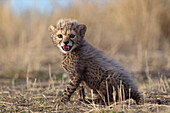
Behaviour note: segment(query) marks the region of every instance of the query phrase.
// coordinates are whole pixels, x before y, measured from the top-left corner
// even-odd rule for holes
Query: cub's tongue
[[[64,45],[63,48],[65,49],[69,49],[71,47],[67,45]]]

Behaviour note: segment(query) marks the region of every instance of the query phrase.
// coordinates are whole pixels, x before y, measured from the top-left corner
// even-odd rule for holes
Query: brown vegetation
[[[154,68],[159,68],[159,65],[164,65],[164,67],[160,66],[162,68],[170,69],[170,58],[166,58],[170,55],[168,51],[170,42],[170,2],[167,0],[144,0],[140,1],[132,0],[120,0],[115,2],[107,1],[106,3],[85,1],[81,2],[77,1],[73,3],[68,8],[64,9],[58,9],[54,10],[51,14],[44,13],[40,15],[36,10],[26,11],[20,15],[14,14],[9,7],[8,4],[0,4],[0,62],[0,66],[1,74],[7,72],[13,71],[15,73],[24,71],[30,67],[30,71],[38,71],[43,70],[47,68],[46,64],[58,64],[54,67],[58,72],[60,71],[59,58],[60,58],[58,50],[52,46],[50,37],[47,31],[47,27],[52,23],[56,23],[58,19],[63,18],[70,18],[77,19],[81,23],[86,24],[88,28],[86,36],[86,39],[97,48],[102,50],[111,57],[120,60],[124,60],[118,55],[126,55],[126,62],[123,62],[123,64],[130,62],[139,68],[141,68],[141,64],[143,61],[143,56],[147,50],[148,57],[155,57],[158,59],[160,55],[160,61],[164,60],[164,64],[159,64],[159,60],[154,61],[153,62]],[[136,60],[138,61],[130,60],[132,55]],[[127,63],[127,67],[131,68]]]

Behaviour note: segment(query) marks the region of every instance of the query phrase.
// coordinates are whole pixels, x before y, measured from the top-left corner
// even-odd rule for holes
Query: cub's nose
[[[68,41],[67,41],[62,42],[66,45],[70,42]]]

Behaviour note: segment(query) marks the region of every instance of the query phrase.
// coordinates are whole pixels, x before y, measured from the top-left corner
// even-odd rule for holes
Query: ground
[[[51,76],[51,75],[47,78],[42,78],[40,79],[27,76],[27,78],[25,79],[16,79],[2,78],[1,76],[0,85],[0,112],[24,112],[22,113],[29,112],[99,112],[106,113],[104,112],[111,113],[122,113],[126,112],[133,113],[142,113],[149,112],[153,113],[157,112],[161,113],[168,113],[170,108],[170,93],[169,86],[170,82],[168,78],[160,75],[161,76],[154,77],[149,80],[145,79],[148,77],[144,77],[139,79],[135,79],[140,90],[144,96],[150,98],[155,99],[159,99],[163,102],[160,105],[156,104],[146,103],[143,105],[136,105],[134,101],[132,99],[120,102],[111,104],[111,105],[106,107],[93,104],[88,105],[86,104],[81,104],[77,105],[77,96],[75,93],[72,97],[71,100],[66,106],[60,107],[61,108],[56,107],[57,101],[61,95],[63,90],[65,87],[68,80],[66,74],[62,74],[63,76],[60,78],[56,78],[56,76],[61,76],[61,74],[55,76],[54,76]],[[91,92],[87,92],[89,97],[93,95]]]

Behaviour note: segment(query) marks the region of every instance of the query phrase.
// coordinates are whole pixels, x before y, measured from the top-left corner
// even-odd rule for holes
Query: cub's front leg
[[[77,96],[78,94],[78,99],[82,101],[86,100],[85,99],[85,93],[83,84],[81,83],[77,89],[76,90]]]
[[[69,101],[71,96],[77,88],[81,82],[82,81],[80,76],[77,74],[73,75],[70,75],[70,80],[65,90],[64,91],[60,101],[59,104],[64,104],[68,101]]]

